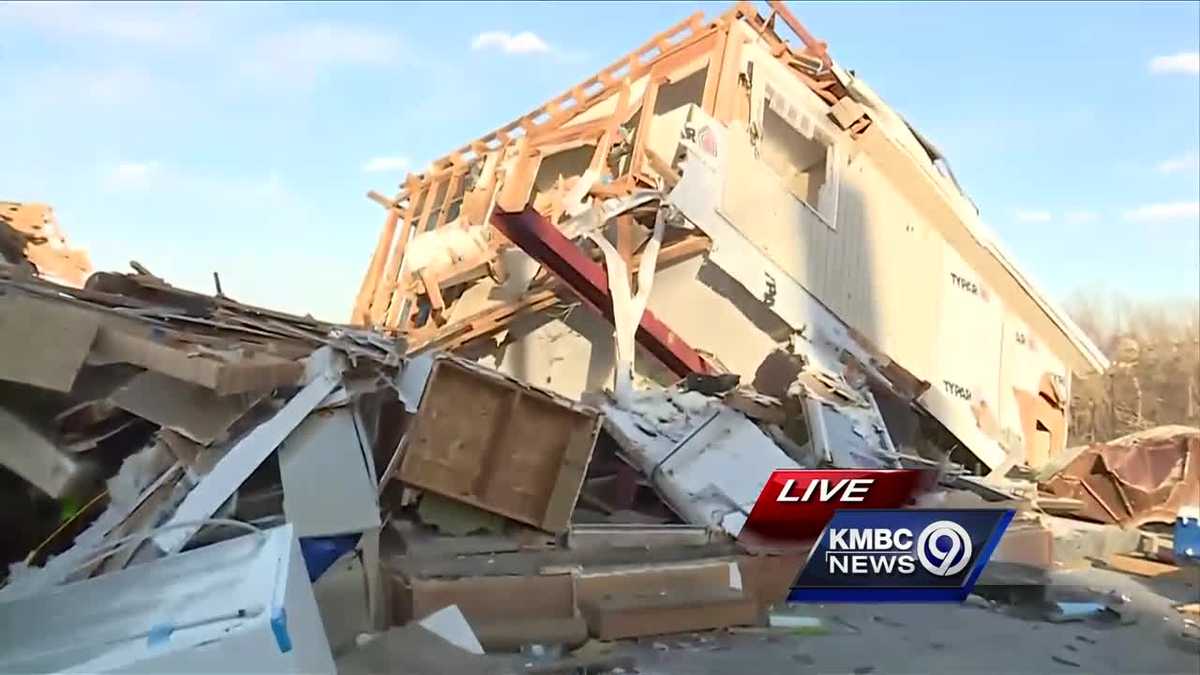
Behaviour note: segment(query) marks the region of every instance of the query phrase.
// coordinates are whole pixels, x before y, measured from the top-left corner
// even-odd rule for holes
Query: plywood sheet
[[[459,359],[442,356],[436,360],[426,386],[419,413],[405,441],[399,478],[404,482],[552,532],[566,531],[600,425],[600,412]]]

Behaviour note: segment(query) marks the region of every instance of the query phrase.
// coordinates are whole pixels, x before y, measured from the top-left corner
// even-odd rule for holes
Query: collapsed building
[[[1102,353],[1020,270],[992,237],[938,150],[854,74],[840,67],[780,2],[765,17],[744,2],[710,22],[694,15],[532,112],[433,162],[427,173],[409,175],[394,198],[371,195],[387,209],[387,219],[356,301],[352,322],[402,332],[415,350],[431,345],[467,350],[507,371],[574,397],[607,384],[622,353],[621,326],[637,325],[649,354],[637,354],[637,374],[662,383],[698,367],[728,370],[749,382],[780,349],[837,378],[867,377],[896,445],[919,445],[932,420],[950,434],[942,449],[960,446],[957,458],[984,471],[1025,463],[1037,467],[1065,446],[1072,374],[1096,374],[1108,365]],[[595,282],[616,308],[617,348],[604,317],[566,310],[582,296],[576,252],[607,265]],[[706,356],[690,365],[652,345],[675,340]],[[639,272],[638,292],[631,297],[613,277]],[[563,237],[577,241],[576,251],[543,253]],[[786,28],[800,40],[795,47],[782,37]]]

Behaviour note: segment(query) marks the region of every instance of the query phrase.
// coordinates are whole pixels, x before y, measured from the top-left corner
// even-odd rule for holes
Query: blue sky
[[[541,104],[697,9],[716,15],[728,5],[681,3],[646,4],[272,4],[0,5],[0,128],[4,131],[0,199],[50,202],[72,242],[87,247],[98,269],[122,269],[133,258],[174,283],[211,292],[211,271],[219,270],[226,293],[240,300],[345,320],[384,217],[381,209],[363,196],[369,188],[391,193],[405,173]],[[1080,288],[1102,287],[1139,297],[1162,299],[1195,296],[1200,285],[1200,75],[1200,3],[1130,4],[848,4],[792,3],[793,11],[845,67],[855,71],[942,149],[987,222],[1026,271],[1056,298]]]

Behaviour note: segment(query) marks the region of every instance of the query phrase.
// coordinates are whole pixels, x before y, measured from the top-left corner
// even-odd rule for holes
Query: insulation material
[[[464,266],[477,266],[486,263],[494,254],[490,240],[490,228],[486,224],[470,227],[450,226],[417,234],[410,241],[405,253],[403,279],[402,286],[414,281],[416,273],[423,272],[432,274],[434,278],[439,278],[451,271],[461,271]]]

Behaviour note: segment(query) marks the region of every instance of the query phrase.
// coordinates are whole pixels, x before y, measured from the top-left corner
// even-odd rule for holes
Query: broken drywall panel
[[[264,397],[264,393],[249,393],[221,396],[207,388],[152,371],[147,371],[135,376],[109,397],[114,405],[160,426],[177,432],[199,443],[207,445],[218,439],[239,419]]]
[[[517,379],[546,388],[569,399],[579,400],[584,392],[602,390],[612,379],[615,352],[612,337],[612,327],[602,318],[585,310],[575,310],[560,319],[543,316],[519,317],[509,327],[509,337],[496,354],[496,369]],[[638,359],[639,367],[650,363],[651,359]]]
[[[399,374],[397,384],[398,395],[408,413],[416,413],[420,405],[422,393],[425,389],[427,380],[432,369],[435,354],[427,352],[408,359],[404,364]]]
[[[630,460],[661,492],[670,506],[690,523],[715,527],[737,537],[773,470],[801,468],[744,415],[714,399],[698,393],[655,390],[638,393],[631,410],[624,410],[612,405],[605,406],[605,427],[621,446]]]
[[[66,585],[14,601],[0,602],[0,670],[7,672],[224,672],[230,669],[229,655],[236,654],[239,673],[334,673],[334,665],[292,528],[286,525],[269,531],[239,537],[93,579]]]
[[[332,410],[312,412],[283,442],[278,449],[280,475],[284,492],[283,501],[284,513],[300,537],[329,536],[361,531],[380,526],[375,482],[366,465],[364,448],[356,427],[352,407],[344,406]]]
[[[51,497],[60,498],[70,496],[84,486],[95,472],[89,461],[64,451],[26,420],[4,407],[0,407],[0,463]]]
[[[0,374],[0,380],[12,381],[69,393],[96,337],[99,324],[99,314],[63,302],[32,297],[20,292],[10,292],[0,296]]]
[[[436,358],[421,400],[421,407],[405,439],[398,476],[405,484],[437,493],[554,533],[566,530],[600,427],[599,411],[530,386],[464,360],[442,355]]]
[[[239,439],[189,494],[167,524],[179,527],[161,532],[155,538],[155,544],[165,552],[178,551],[200,527],[200,522],[210,517],[249,476],[338,384],[341,378],[341,367],[334,357],[331,348],[325,347],[309,357],[315,371],[308,375],[310,381],[281,408],[274,416]]]

